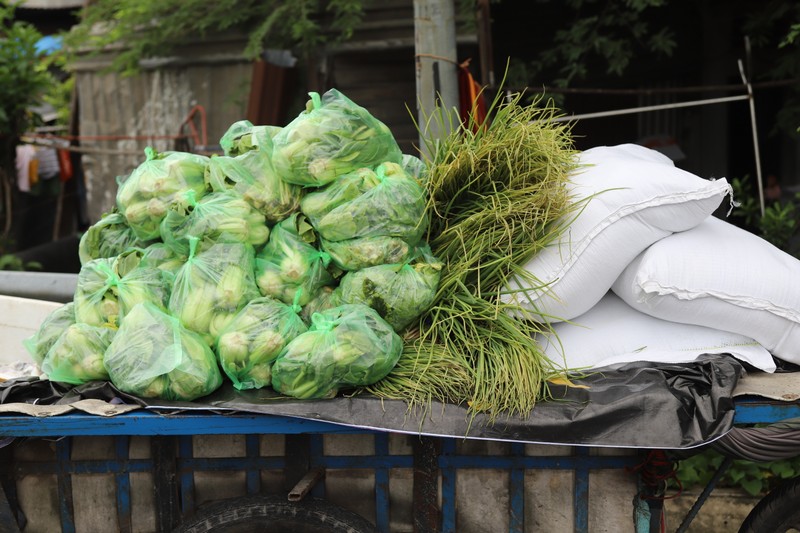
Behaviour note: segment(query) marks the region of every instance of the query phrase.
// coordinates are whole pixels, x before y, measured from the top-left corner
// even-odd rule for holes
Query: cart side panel
[[[608,531],[620,532],[633,531],[632,504],[636,491],[636,479],[623,468],[637,463],[636,450],[614,450],[441,439],[436,459],[439,521],[441,531]],[[152,447],[155,437],[70,437],[53,441],[34,439],[14,443],[13,470],[21,507],[28,519],[27,533],[62,531],[116,531],[138,533],[152,533],[167,519],[154,492],[156,467]],[[358,513],[388,532],[409,533],[414,530],[414,443],[418,436],[377,432],[351,435],[315,434],[294,442],[305,442],[306,450],[297,450],[294,467],[325,469],[325,477],[313,487],[311,494]],[[205,503],[255,493],[286,494],[287,454],[286,434],[262,435],[201,435],[178,437],[174,461],[180,516],[171,518],[181,521]],[[71,491],[72,501],[63,497]]]

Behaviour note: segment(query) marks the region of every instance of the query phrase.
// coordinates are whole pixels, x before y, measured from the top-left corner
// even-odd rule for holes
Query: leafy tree
[[[743,42],[744,35],[750,38],[753,61],[758,64],[755,81],[800,79],[800,3],[793,0],[769,0],[765,2],[706,0],[688,3],[666,0],[539,0],[534,3],[526,3],[524,9],[540,14],[536,20],[538,40],[527,49],[536,49],[529,57],[519,56],[512,62],[511,84],[517,86],[566,88],[595,77],[622,77],[636,61],[660,65],[680,49],[692,49],[699,30],[691,30],[703,10],[732,13],[734,28]],[[794,83],[794,96],[787,101],[778,117],[779,124],[785,132],[796,132],[800,123],[800,83]],[[512,0],[500,0],[500,7],[519,5]],[[676,20],[669,15],[679,11],[683,16]]]
[[[42,36],[32,25],[14,19],[14,7],[0,3],[0,174],[2,206],[0,210],[4,216],[4,237],[9,234],[11,223],[11,201],[16,172],[16,147],[19,143],[21,134],[28,130],[33,124],[35,117],[29,112],[29,108],[39,102],[43,94],[52,83],[52,79],[42,55],[36,48],[36,43]]]
[[[543,49],[530,64],[530,75],[535,78],[546,71],[553,75],[552,84],[557,87],[567,87],[575,81],[585,79],[589,72],[589,66],[593,61],[605,66],[606,73],[621,76],[629,65],[634,56],[642,52],[670,56],[677,44],[674,31],[668,27],[660,26],[657,21],[658,13],[668,4],[668,0],[612,0],[600,2],[596,0],[569,0],[564,3],[569,9],[556,27],[551,47]]]
[[[364,3],[369,0],[328,0],[321,8],[319,0],[95,0],[82,9],[82,20],[67,36],[65,42],[74,51],[80,48],[99,51],[106,47],[115,47],[120,51],[111,64],[114,70],[131,74],[138,70],[140,59],[163,55],[188,38],[231,29],[241,29],[248,37],[245,53],[248,57],[257,58],[265,48],[285,48],[308,52],[325,40],[347,39],[362,17]]]
[[[760,53],[762,61],[768,66],[760,77],[767,80],[795,80],[793,96],[779,112],[777,116],[778,127],[787,132],[797,131],[800,124],[800,80],[800,53],[800,3],[786,0],[771,0],[765,3],[749,6],[743,27],[743,33],[751,38],[753,47]]]

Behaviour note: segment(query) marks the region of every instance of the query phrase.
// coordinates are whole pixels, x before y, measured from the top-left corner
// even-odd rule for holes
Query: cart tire
[[[358,514],[342,508],[322,499],[307,498],[299,502],[288,502],[285,497],[271,496],[252,496],[217,502],[199,510],[195,515],[175,529],[173,533],[362,533],[377,533],[375,526]]]
[[[739,533],[784,533],[788,531],[800,530],[800,476],[782,483],[766,495],[751,511],[740,528]]]

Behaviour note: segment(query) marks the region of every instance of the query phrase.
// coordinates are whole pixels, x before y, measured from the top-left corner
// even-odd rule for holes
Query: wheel
[[[375,526],[358,514],[321,499],[307,498],[299,502],[290,502],[281,497],[260,495],[217,502],[199,510],[195,515],[175,529],[173,533],[365,533],[377,533]]]
[[[740,528],[739,533],[785,533],[793,531],[800,531],[800,476],[782,483],[765,496],[751,511]]]

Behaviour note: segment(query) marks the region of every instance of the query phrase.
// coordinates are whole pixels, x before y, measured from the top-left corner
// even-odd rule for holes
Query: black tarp
[[[403,401],[388,401],[366,395],[342,396],[327,400],[297,400],[278,397],[269,389],[238,391],[228,383],[214,393],[194,402],[173,402],[138,398],[121,392],[108,382],[98,382],[72,387],[44,380],[13,380],[0,384],[0,403],[64,404],[86,399],[138,404],[145,408],[158,411],[213,410],[223,416],[230,412],[260,413],[318,420],[355,427],[417,434],[547,444],[672,449],[687,449],[714,441],[732,428],[734,412],[732,393],[744,369],[738,361],[725,355],[704,357],[694,363],[678,364],[632,363],[599,371],[573,381],[574,386],[551,385],[552,399],[538,403],[529,416],[500,416],[492,420],[482,414],[473,415],[464,406],[435,403],[410,407]]]

